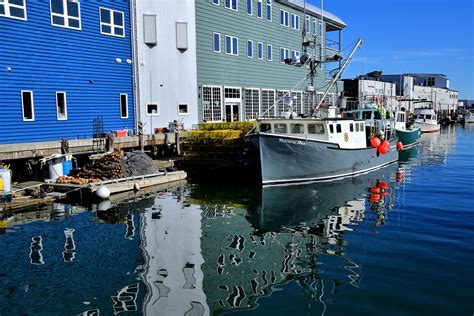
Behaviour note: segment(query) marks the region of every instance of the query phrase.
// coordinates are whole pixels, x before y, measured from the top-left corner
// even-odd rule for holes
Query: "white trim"
[[[288,48],[280,47],[279,55],[280,63],[284,64],[285,63],[284,59],[286,59],[290,57],[289,54],[290,56],[290,50]],[[284,51],[284,57],[282,61],[281,59],[281,52],[282,48]]]
[[[253,51],[254,49],[253,40],[247,40],[247,56],[248,58],[252,58],[253,60]],[[249,57],[249,43],[251,43],[251,51],[250,49],[251,54]]]
[[[281,9],[280,10],[280,25],[285,27],[290,28],[291,21],[290,18],[290,13],[288,11]],[[288,25],[286,22],[286,18],[288,18]],[[282,19],[282,14],[283,16],[283,22]]]
[[[67,103],[67,93],[64,91],[56,91],[56,104],[57,120],[68,120]],[[60,93],[64,94],[64,111],[65,115],[64,117],[60,117],[59,115],[58,98],[58,94],[60,94]]]
[[[125,36],[125,16],[123,11],[118,11],[103,7],[99,7],[99,24],[100,34],[112,36],[116,37],[120,37],[124,38]],[[108,23],[102,22],[102,19],[101,10],[105,10],[109,11],[110,15],[110,23]],[[113,22],[115,22],[114,17],[114,13],[120,13],[122,16],[122,26],[117,25]],[[111,29],[111,33],[103,32],[102,29],[103,24],[105,26],[109,26]],[[119,35],[115,34],[115,28],[117,27],[122,29],[123,33],[123,35]]]
[[[126,93],[120,93],[120,98],[119,102],[120,106],[120,115],[121,119],[125,119],[129,118],[129,114],[128,105],[129,105],[128,94]],[[126,116],[122,116],[122,97],[123,95],[126,96],[126,105],[125,103],[126,109]]]
[[[234,86],[224,86],[222,92],[223,103],[222,104],[222,118],[225,122],[226,115],[225,117],[226,105],[226,103],[238,103],[239,119],[236,121],[242,121],[243,116],[242,115],[242,87]],[[226,89],[234,89],[239,90],[239,98],[226,98],[225,95]],[[233,117],[230,122],[234,122]]]
[[[160,106],[159,102],[146,102],[146,116],[159,116],[160,114]],[[155,113],[149,113],[148,108],[149,105],[154,105],[152,104],[156,104],[157,108],[157,112]]]
[[[253,1],[255,0],[246,0],[246,11],[247,15],[252,16],[253,14]],[[250,14],[249,12],[249,8],[248,4],[250,3]]]
[[[214,2],[214,0],[211,0],[211,2],[214,6],[215,5],[219,6],[220,4],[220,0],[217,0],[217,3]]]
[[[268,110],[267,115],[271,114],[270,118],[271,117],[276,115],[276,109],[275,102],[277,95],[276,89],[265,88],[261,88],[260,91],[260,107],[259,116],[260,118],[263,114],[262,106],[263,102],[263,93],[264,91],[268,91],[273,92],[273,100],[269,100],[271,101],[267,110]]]
[[[225,35],[225,53],[228,55],[235,56],[239,56],[239,52],[238,37],[229,35]],[[227,52],[227,38],[230,38],[230,53]],[[236,39],[236,53],[233,53],[234,49],[234,39]]]
[[[266,0],[266,4],[265,8],[266,14],[266,19],[268,22],[272,22],[273,13],[272,10],[272,0]],[[270,7],[270,20],[268,17],[268,7]]]
[[[4,8],[4,14],[0,14],[0,16],[14,19],[27,21],[27,19],[26,0],[23,0],[23,5],[19,5],[10,3],[6,0],[3,2]],[[24,18],[16,17],[17,16],[12,16],[10,11],[10,7],[12,7],[18,9],[22,9],[24,14]]]
[[[23,121],[35,121],[34,101],[34,95],[32,90],[21,90],[21,101],[22,115]],[[27,119],[25,118],[24,109],[24,102],[23,93],[25,92],[29,92],[31,97],[31,105],[32,117],[31,119]]]
[[[263,5],[262,0],[257,0],[257,11],[256,9],[257,13],[256,14],[257,18],[262,19],[263,19]],[[258,14],[258,7],[260,3],[260,17]]]
[[[260,60],[264,60],[264,46],[262,42],[258,42],[257,47],[257,58]],[[259,54],[260,50],[259,49],[261,46],[261,50],[262,54],[260,58]]]
[[[201,103],[202,117],[204,120],[204,109],[203,105],[204,93],[204,88],[210,88],[211,90],[211,100],[212,98],[212,89],[215,88],[219,89],[220,100],[220,111],[221,115],[220,120],[215,121],[211,120],[206,122],[222,122],[223,116],[223,87],[219,85],[203,85],[201,88]],[[210,104],[211,108],[211,116],[214,116],[213,110],[213,106],[214,105]]]
[[[221,53],[221,34],[216,32],[213,32],[212,41],[212,46],[213,52],[217,53]],[[215,35],[218,35],[219,41],[219,49],[217,52],[215,49],[215,44],[214,39],[215,41]]]
[[[231,7],[227,7],[226,2],[227,0],[222,0],[224,1],[224,6],[225,8],[230,10],[235,11],[237,12],[238,10],[238,0],[228,0],[229,2],[230,6]],[[232,7],[232,2],[235,1],[236,7],[235,5],[235,9],[233,8]]]
[[[273,61],[273,48],[271,44],[267,44],[267,58],[266,60],[270,62]],[[271,50],[270,54],[268,54],[269,50],[268,51],[269,47]]]
[[[190,115],[189,108],[189,103],[185,102],[178,102],[177,113],[180,116],[186,116]],[[186,105],[187,112],[185,113],[180,113],[179,108],[180,105]]]
[[[52,4],[51,2],[54,0],[50,0],[50,14],[51,25],[53,26],[77,30],[82,30],[82,24],[81,15],[80,2],[77,0],[62,0],[63,10],[64,14],[53,13],[52,10]],[[72,2],[77,3],[78,7],[78,13],[79,17],[75,17],[68,15],[67,8],[67,4],[68,2]],[[67,23],[68,25],[68,19],[70,18],[78,20],[79,20],[79,27],[73,27],[66,25]],[[55,16],[63,18],[65,24],[56,24],[53,23],[53,16]]]

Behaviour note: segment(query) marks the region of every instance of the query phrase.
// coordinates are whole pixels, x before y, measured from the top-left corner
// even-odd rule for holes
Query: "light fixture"
[[[117,58],[114,60],[118,63],[121,63],[122,61],[122,59],[118,58]]]

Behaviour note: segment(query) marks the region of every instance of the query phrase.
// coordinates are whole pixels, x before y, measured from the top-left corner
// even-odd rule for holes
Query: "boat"
[[[403,111],[395,111],[395,128],[399,141],[403,144],[403,149],[407,149],[419,143],[421,139],[421,128],[417,126],[414,126],[409,123],[407,119],[407,112]]]
[[[440,131],[440,124],[438,123],[437,116],[433,108],[415,108],[414,113],[414,121],[415,126],[420,127],[422,133],[427,133]]]
[[[474,110],[472,107],[466,114],[464,118],[464,122],[467,123],[474,123]]]
[[[319,100],[314,106],[310,117],[300,117],[292,111],[291,99],[286,112],[282,112],[280,117],[261,117],[256,120],[256,128],[246,135],[246,141],[255,147],[260,165],[261,181],[263,185],[325,180],[351,176],[371,171],[394,162],[398,160],[397,143],[398,139],[386,117],[382,117],[381,113],[374,109],[367,109],[337,112],[340,108],[322,106],[325,98],[332,87],[340,77],[345,68],[362,41],[360,38],[355,47],[345,60]],[[321,62],[305,53],[292,65],[307,66],[310,70],[309,77],[312,85],[307,88],[310,93],[314,93],[314,77],[318,66]],[[275,107],[281,99],[276,102],[271,108]]]

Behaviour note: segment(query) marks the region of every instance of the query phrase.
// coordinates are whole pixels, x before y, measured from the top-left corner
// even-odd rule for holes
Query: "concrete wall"
[[[197,91],[196,58],[195,11],[194,0],[135,0],[136,14],[136,40],[137,62],[136,66],[138,91],[137,104],[140,113],[139,118],[144,123],[145,133],[153,132],[156,127],[168,127],[168,123],[177,120],[183,121],[185,127],[189,128],[197,122]],[[156,45],[147,45],[144,41],[144,24],[143,15],[156,15],[156,23],[157,41]],[[176,22],[187,22],[187,49],[179,50],[177,46],[176,35]],[[149,115],[147,110],[147,103],[158,103],[158,114]],[[188,104],[188,114],[183,114],[178,112],[178,103]]]

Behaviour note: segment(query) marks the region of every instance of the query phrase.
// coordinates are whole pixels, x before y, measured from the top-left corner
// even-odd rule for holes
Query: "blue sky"
[[[375,70],[381,70],[384,74],[413,73],[442,73],[447,75],[450,80],[450,88],[459,91],[459,99],[474,99],[474,0],[324,0],[324,9],[336,15],[348,24],[342,35],[344,48],[361,37],[364,41],[363,48],[357,51],[351,63],[342,78],[349,78]],[[308,0],[313,4],[319,7],[322,3],[318,0]],[[345,52],[350,52],[350,47]]]

